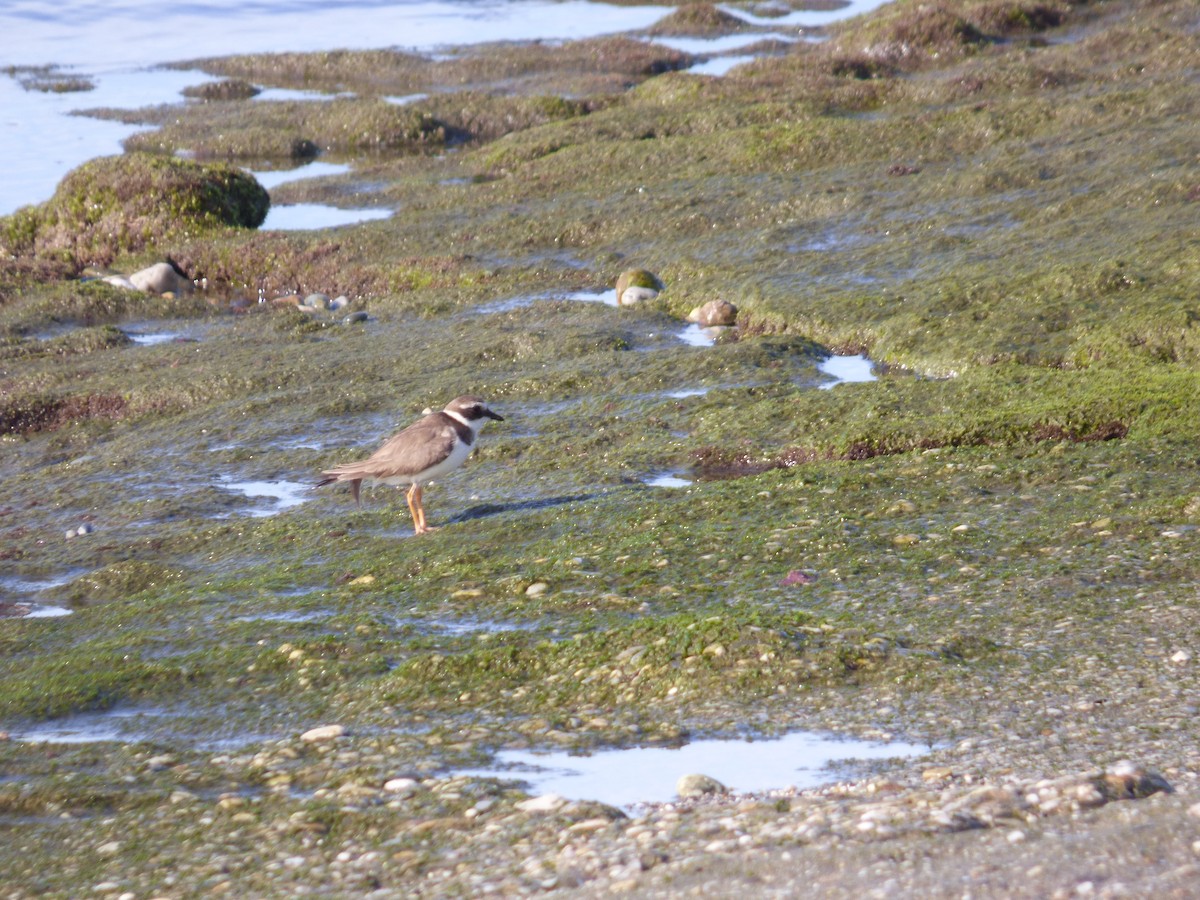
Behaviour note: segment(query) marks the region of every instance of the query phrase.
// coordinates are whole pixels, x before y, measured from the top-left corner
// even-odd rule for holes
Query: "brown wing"
[[[338,480],[369,478],[403,477],[418,473],[438,462],[450,453],[454,445],[458,423],[441,413],[435,413],[412,424],[386,441],[378,450],[367,459],[337,466],[323,473]]]
[[[420,420],[388,440],[365,462],[372,465],[373,470],[382,473],[374,477],[406,476],[418,473],[438,463],[451,453],[456,441],[456,430],[443,414],[438,413]]]

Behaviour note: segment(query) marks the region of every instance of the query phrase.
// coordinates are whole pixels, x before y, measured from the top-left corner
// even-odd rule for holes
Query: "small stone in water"
[[[554,812],[566,804],[566,799],[559,795],[550,793],[519,802],[515,805],[517,809],[526,812]]]
[[[334,724],[316,727],[307,731],[301,735],[301,740],[307,742],[317,742],[335,739],[345,734],[345,728],[341,725]]]
[[[676,784],[676,792],[682,798],[691,798],[714,794],[723,794],[728,793],[728,789],[719,781],[709,776],[702,774],[689,774],[681,777]]]

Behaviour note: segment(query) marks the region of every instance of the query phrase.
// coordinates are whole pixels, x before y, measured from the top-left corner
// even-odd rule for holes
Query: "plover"
[[[322,473],[325,477],[317,486],[349,480],[354,500],[360,505],[360,485],[363,480],[392,485],[411,485],[406,495],[416,534],[420,535],[432,530],[427,524],[422,502],[422,489],[425,484],[459,467],[472,452],[476,436],[489,419],[503,421],[503,417],[489,409],[485,402],[474,396],[460,396],[448,404],[443,410],[426,415],[389,439],[368,459],[338,466]]]

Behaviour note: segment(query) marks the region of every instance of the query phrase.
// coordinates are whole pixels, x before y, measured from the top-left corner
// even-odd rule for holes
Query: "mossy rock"
[[[617,281],[615,290],[618,303],[622,302],[622,298],[626,290],[632,287],[641,288],[657,292],[662,291],[665,285],[657,276],[645,269],[632,269],[622,272]]]
[[[183,572],[158,564],[134,560],[128,560],[109,565],[78,578],[56,591],[56,597],[69,603],[73,606],[87,606],[99,603],[115,601],[180,580]]]
[[[242,79],[226,79],[216,82],[209,82],[199,85],[186,88],[181,92],[184,96],[209,102],[246,100],[255,96],[261,92],[259,88]]]
[[[77,264],[87,262],[106,265],[119,253],[135,252],[168,239],[224,227],[257,228],[264,220],[270,204],[268,192],[249,174],[226,163],[206,164],[142,153],[94,159],[67,174],[48,203],[0,219],[0,252],[15,256],[72,256]]]
[[[680,7],[657,22],[646,31],[650,35],[672,35],[699,36],[728,34],[746,30],[749,26],[746,22],[710,3],[692,3]]]

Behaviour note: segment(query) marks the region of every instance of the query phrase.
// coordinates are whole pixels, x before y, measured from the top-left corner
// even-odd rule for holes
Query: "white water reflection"
[[[311,499],[311,485],[287,481],[247,481],[223,483],[221,487],[251,498],[265,498],[272,501],[268,506],[256,506],[240,512],[253,517],[265,517],[274,515],[284,510],[301,504]]]
[[[248,171],[265,189],[270,190],[282,184],[305,179],[334,176],[348,173],[351,169],[351,165],[315,161],[295,168],[265,171]]]
[[[260,230],[311,230],[340,227],[368,221],[385,219],[393,216],[393,210],[384,208],[345,209],[322,204],[306,203],[279,206],[272,205]]]
[[[835,355],[819,363],[817,367],[820,371],[838,380],[820,385],[824,389],[832,388],[839,384],[868,382],[878,380],[874,371],[874,363],[864,355]]]
[[[814,28],[821,27],[865,13],[882,6],[888,0],[849,0],[845,5],[838,5],[826,10],[795,10],[783,16],[769,17],[757,16],[741,8],[722,5],[717,6],[721,11],[751,24],[771,28],[795,27],[802,28]]]
[[[929,752],[929,746],[900,742],[881,743],[852,740],[799,731],[774,740],[705,740],[693,742],[676,749],[656,747],[601,751],[590,756],[572,756],[564,752],[542,754],[524,751],[500,751],[494,768],[454,773],[460,775],[510,777],[529,783],[534,794],[554,793],[573,800],[594,800],[622,807],[645,803],[673,801],[677,780],[685,774],[702,773],[719,781],[734,792],[754,792],[790,788],[806,789],[837,780],[830,767],[853,760],[873,760],[918,756]]]
[[[173,341],[180,337],[180,334],[175,332],[153,333],[126,332],[127,336],[136,344],[144,346],[152,346]]]
[[[678,488],[688,487],[692,486],[692,482],[674,474],[667,473],[651,477],[645,480],[644,483],[651,487]]]
[[[650,39],[652,43],[695,56],[703,56],[726,53],[770,40],[790,42],[796,39],[784,34],[763,33],[721,35],[714,38],[667,36],[657,36]],[[695,71],[694,68],[687,71]]]
[[[553,300],[560,300],[584,302],[596,302],[615,307],[618,305],[613,289],[588,289],[577,291],[550,291],[533,294],[527,294],[490,302],[476,307],[474,311],[478,314],[492,314],[513,311],[530,306],[537,302]]]
[[[754,61],[759,57],[752,55],[734,55],[717,57],[691,67],[687,71],[695,74],[719,77],[726,75],[729,71],[737,66]]]
[[[717,332],[711,328],[703,328],[695,322],[687,326],[677,334],[678,338],[691,346],[698,347],[710,347],[714,345]]]
[[[10,732],[11,739],[29,743],[62,743],[69,744],[105,741],[131,741],[137,739],[129,737],[130,725],[145,717],[158,715],[157,711],[115,710],[107,710],[98,712],[78,713],[70,716],[41,723],[23,731]]]

